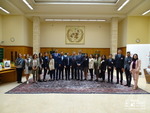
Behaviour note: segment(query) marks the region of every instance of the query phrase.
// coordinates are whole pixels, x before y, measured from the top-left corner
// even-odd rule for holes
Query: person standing
[[[134,83],[133,89],[135,90],[138,89],[138,85],[139,73],[141,66],[141,60],[138,59],[138,55],[136,54],[134,54],[132,60],[130,67],[130,71],[133,77]]]
[[[85,54],[85,55],[83,59],[83,65],[84,73],[84,77],[85,79],[83,80],[87,80],[87,77],[89,65],[89,61],[88,54]]]
[[[43,58],[43,62],[44,74],[43,81],[46,82],[46,77],[47,71],[49,68],[49,62],[48,53],[46,51],[44,55],[45,55]]]
[[[59,70],[58,59],[60,55],[58,52],[57,48],[55,51],[55,53],[52,53],[52,57],[54,58],[55,66],[55,70],[56,80],[58,80],[58,74]]]
[[[70,70],[72,63],[72,61],[69,55],[69,53],[67,53],[67,55],[64,59],[64,64],[65,72],[66,78],[65,76],[66,80],[70,80]]]
[[[83,59],[82,52],[80,50],[78,54],[76,57],[77,73],[78,79],[79,80],[81,80],[82,82],[83,78]]]
[[[42,53],[39,53],[39,73],[38,82],[42,82],[41,77],[43,66],[43,57]]]
[[[92,54],[90,54],[89,59],[89,69],[91,77],[91,81],[93,81],[93,74],[94,64],[94,60]]]
[[[49,68],[50,80],[55,80],[55,61],[52,56],[53,55],[50,55],[49,64]]]
[[[64,53],[62,52],[61,52],[59,57],[58,55],[58,61],[57,59],[58,63],[59,75],[59,79],[65,80],[64,79]]]
[[[104,55],[102,55],[100,65],[101,76],[102,78],[102,82],[105,82],[105,77],[106,65],[106,56]]]
[[[95,55],[94,64],[94,72],[96,76],[96,80],[94,81],[98,81],[99,75],[99,71],[100,63],[100,59],[98,55],[98,54]]]
[[[22,83],[22,75],[25,64],[24,59],[22,57],[22,53],[21,55],[19,52],[18,57],[15,62],[16,69],[17,73],[17,81],[18,83]]]
[[[71,68],[71,73],[72,79],[77,79],[76,68],[77,67],[76,62],[76,52],[73,52],[73,54],[71,58],[72,65]]]
[[[125,58],[123,54],[122,56],[122,52],[121,49],[118,49],[117,55],[115,57],[115,67],[117,75],[117,80],[116,84],[119,84],[119,78],[120,78],[120,84],[123,85],[123,78],[124,64],[124,58]],[[119,77],[119,73],[120,73],[120,77]]]
[[[37,83],[38,79],[38,75],[39,75],[38,71],[39,67],[39,61],[37,57],[38,57],[37,54],[34,54],[33,57],[32,62],[31,60],[32,67],[33,81],[33,83]]]
[[[29,80],[28,80],[30,75],[32,72],[31,58],[30,58],[29,54],[27,54],[24,60],[25,62],[24,74],[26,75],[26,83],[29,84]]]
[[[114,61],[113,57],[112,54],[109,55],[109,59],[107,59],[107,65],[108,79],[108,83],[110,83],[110,80],[112,84],[113,82],[113,75],[115,63],[115,59]],[[111,76],[111,81],[110,79]]]
[[[127,52],[127,57],[126,57],[124,62],[124,66],[126,77],[126,85],[124,85],[130,87],[131,85],[131,81],[132,79],[130,71],[130,65],[132,61],[132,59],[130,53],[131,52]]]

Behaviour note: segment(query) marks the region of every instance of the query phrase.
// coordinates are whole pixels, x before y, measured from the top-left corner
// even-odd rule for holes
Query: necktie
[[[68,66],[69,64],[69,56],[68,58]]]

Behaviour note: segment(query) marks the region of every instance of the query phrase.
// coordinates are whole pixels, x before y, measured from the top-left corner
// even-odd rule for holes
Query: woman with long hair
[[[106,57],[107,56],[103,55],[102,54],[100,64],[100,68],[102,80],[102,82],[105,82],[105,77],[106,65]]]
[[[98,81],[99,75],[99,71],[100,63],[100,59],[98,54],[96,54],[94,60],[94,72],[96,76],[96,80],[94,81]]]
[[[28,53],[25,57],[25,64],[24,73],[26,76],[26,81],[27,85],[29,83],[29,79],[28,81],[30,75],[32,72],[31,59]]]
[[[37,83],[38,77],[38,73],[39,75],[38,71],[39,67],[39,61],[37,57],[37,54],[34,54],[33,57],[32,62],[31,60],[32,67],[33,81],[35,83]]]
[[[130,67],[130,71],[133,77],[134,82],[134,86],[133,89],[138,89],[138,83],[139,73],[141,66],[141,60],[138,59],[138,55],[136,54],[134,54],[132,60]]]
[[[41,53],[39,53],[39,68],[38,75],[39,73],[38,82],[42,82],[41,77],[43,66],[43,54]]]

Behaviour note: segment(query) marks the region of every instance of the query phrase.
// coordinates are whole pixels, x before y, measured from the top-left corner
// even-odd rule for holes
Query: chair
[[[150,74],[147,73],[146,69],[144,69],[145,78],[147,83],[150,83]]]

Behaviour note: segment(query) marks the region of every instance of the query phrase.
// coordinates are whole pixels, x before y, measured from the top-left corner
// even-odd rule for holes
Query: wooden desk
[[[16,68],[11,68],[9,69],[4,69],[0,70],[0,83],[12,82],[16,81],[17,78],[16,73]]]

